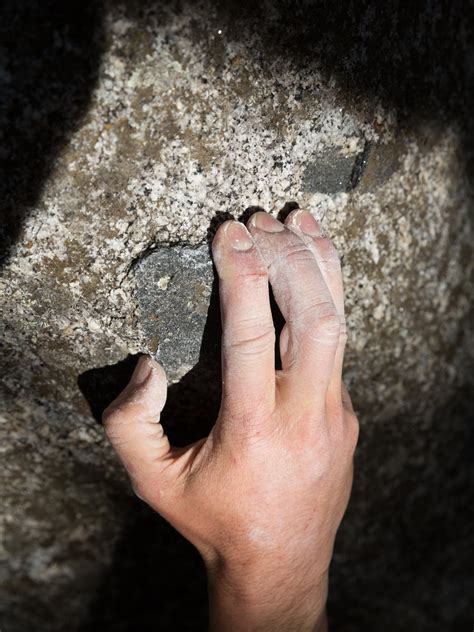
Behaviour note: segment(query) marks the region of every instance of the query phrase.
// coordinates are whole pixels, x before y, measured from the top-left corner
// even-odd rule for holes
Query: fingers
[[[314,255],[333,300],[341,325],[337,350],[336,351],[333,371],[328,391],[328,396],[340,401],[342,396],[341,387],[344,352],[347,337],[344,314],[344,297],[342,275],[339,257],[331,241],[323,236],[319,225],[310,212],[302,210],[296,210],[287,217],[285,224],[296,232],[303,240]]]
[[[129,383],[121,394],[107,408],[103,414],[103,423],[108,437],[124,465],[132,481],[132,485],[139,496],[143,498],[150,495],[150,488],[155,488],[159,495],[160,477],[165,470],[171,454],[170,444],[160,423],[160,414],[166,400],[167,383],[165,373],[161,366],[146,356],[141,356]]]
[[[336,350],[339,342],[340,324],[336,308],[314,254],[300,236],[265,212],[258,212],[251,217],[248,224],[249,230],[268,269],[269,278],[277,302],[286,322],[281,344],[282,366],[281,383],[291,397],[299,398],[303,392],[307,392],[309,383],[312,387],[311,391],[318,399],[324,399],[332,374]]]
[[[243,405],[254,411],[258,405],[271,409],[274,404],[274,332],[268,294],[268,279],[272,285],[275,296],[286,322],[280,341],[283,371],[279,375],[279,384],[295,397],[299,397],[310,383],[313,387],[312,392],[322,397],[329,396],[341,401],[341,378],[345,339],[342,275],[336,251],[330,241],[322,237],[318,224],[308,212],[296,211],[287,218],[286,227],[266,213],[260,212],[253,215],[248,224],[251,240],[241,223],[228,222],[219,229],[213,245],[214,258],[220,278],[221,302],[223,321],[223,373],[224,401],[239,408]]]
[[[213,255],[219,278],[223,333],[222,341],[223,405],[242,412],[244,407],[248,407],[249,413],[256,411],[264,415],[273,409],[275,389],[275,361],[274,357],[275,335],[270,306],[267,268],[245,226],[239,222],[227,221],[220,227],[213,241]]]
[[[339,258],[335,249],[331,241],[323,236],[319,224],[309,211],[302,210],[296,210],[289,214],[284,223],[289,227],[295,229],[308,246],[313,253],[317,261],[333,300],[337,310],[340,315],[344,315],[344,301],[342,276]]]

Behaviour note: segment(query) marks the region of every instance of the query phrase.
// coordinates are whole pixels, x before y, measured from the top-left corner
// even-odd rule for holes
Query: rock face
[[[155,250],[141,260],[136,268],[135,274],[137,290],[137,299],[142,316],[145,334],[151,343],[156,339],[156,348],[149,349],[156,352],[157,359],[165,366],[169,377],[175,382],[195,366],[199,360],[201,345],[207,320],[214,277],[212,263],[207,244],[196,248],[179,246],[171,247],[166,245]]]
[[[472,25],[466,7],[437,0],[406,8],[379,3],[275,2],[71,2],[25,0],[2,3],[0,10],[0,154],[5,174],[0,183],[1,231],[2,379],[2,628],[10,632],[76,630],[196,630],[205,627],[205,590],[202,567],[193,549],[133,497],[98,423],[101,411],[127,381],[137,352],[158,354],[171,379],[164,423],[173,441],[181,444],[207,433],[219,406],[219,308],[208,243],[217,222],[229,216],[239,218],[250,205],[284,213],[296,203],[311,210],[334,240],[343,258],[349,330],[346,376],[362,425],[352,502],[335,547],[330,612],[335,630],[423,630],[472,628],[472,505],[472,411],[467,393],[472,386],[472,142]]]

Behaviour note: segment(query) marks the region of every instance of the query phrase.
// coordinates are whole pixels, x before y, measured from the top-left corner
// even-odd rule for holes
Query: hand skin
[[[265,212],[255,213],[246,225],[229,220],[220,227],[213,242],[213,256],[219,277],[222,318],[222,401],[218,418],[208,438],[182,449],[172,448],[158,421],[166,399],[166,376],[160,365],[142,356],[127,388],[104,412],[104,425],[109,438],[127,470],[136,493],[198,548],[208,569],[210,629],[216,632],[285,631],[323,631],[327,629],[325,610],[329,569],[335,536],[349,498],[352,481],[353,457],[358,435],[358,423],[341,378],[345,339],[342,279],[338,257],[331,242],[321,236],[320,227],[309,212],[297,210],[289,215],[284,225]],[[269,281],[286,323],[279,340],[282,370],[275,370],[274,346],[275,336],[269,301]]]

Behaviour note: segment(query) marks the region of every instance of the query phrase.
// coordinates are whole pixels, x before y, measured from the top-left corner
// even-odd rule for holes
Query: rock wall
[[[438,0],[401,8],[396,3],[289,1],[74,2],[7,0],[0,9],[0,154],[4,176],[0,183],[1,231],[2,379],[2,629],[10,632],[74,630],[196,630],[205,627],[206,598],[203,571],[195,551],[133,497],[123,474],[102,434],[100,412],[127,380],[138,352],[158,355],[168,372],[171,387],[163,421],[176,444],[204,435],[213,422],[219,401],[219,317],[217,292],[208,245],[217,224],[226,217],[244,217],[254,205],[283,215],[297,204],[314,212],[342,254],[350,335],[345,373],[362,425],[353,498],[335,547],[330,610],[335,630],[457,630],[472,625],[472,430],[472,407],[467,393],[472,385],[472,127],[469,110],[472,93],[472,22],[463,4]]]

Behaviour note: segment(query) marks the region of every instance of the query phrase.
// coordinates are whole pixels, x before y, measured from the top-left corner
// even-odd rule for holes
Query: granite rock
[[[2,376],[0,409],[2,441],[2,628],[10,632],[76,630],[197,630],[205,625],[205,592],[202,567],[193,549],[135,499],[99,425],[101,411],[127,380],[137,353],[159,354],[171,380],[163,422],[173,441],[179,445],[207,433],[219,407],[219,305],[207,244],[218,219],[241,216],[249,206],[262,207],[276,214],[297,204],[313,211],[342,254],[349,332],[345,374],[362,425],[353,499],[335,547],[331,612],[335,630],[406,630],[461,629],[472,622],[472,423],[472,247],[474,242],[472,211],[472,28],[466,7],[437,0],[401,7],[394,3],[262,2],[60,2],[56,0],[7,1],[0,7],[0,155],[6,177],[0,180],[2,267],[0,279]]]
[[[214,277],[213,268],[208,246],[193,247],[163,245],[140,260],[135,269],[137,292],[136,296],[142,315],[144,332],[150,341],[149,349],[165,369],[170,379],[176,381],[189,371],[198,363],[207,319]],[[220,340],[216,335],[216,346]]]

